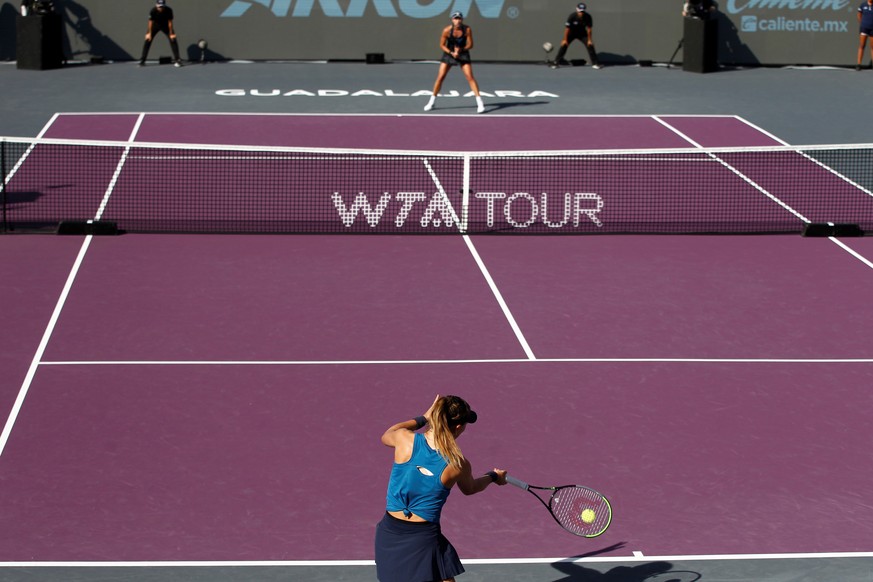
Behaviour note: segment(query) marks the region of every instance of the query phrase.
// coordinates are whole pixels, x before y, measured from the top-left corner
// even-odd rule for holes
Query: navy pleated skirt
[[[445,63],[451,66],[461,66],[467,64],[472,64],[472,60],[469,52],[460,52],[456,58],[451,55],[444,52],[441,57],[441,62]]]
[[[386,513],[382,520],[377,524],[375,540],[375,558],[377,569],[377,577],[380,582],[430,582],[446,580],[463,573],[464,569],[454,547],[442,534],[439,524],[427,522],[409,522],[395,518]]]

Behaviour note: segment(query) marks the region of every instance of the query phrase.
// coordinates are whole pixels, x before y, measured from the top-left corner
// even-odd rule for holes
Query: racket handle
[[[522,481],[507,474],[506,477],[506,482],[524,490],[529,490],[529,485],[523,481]]]

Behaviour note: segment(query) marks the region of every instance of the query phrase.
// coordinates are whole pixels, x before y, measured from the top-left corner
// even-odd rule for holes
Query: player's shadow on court
[[[553,567],[562,573],[564,577],[554,580],[554,582],[695,582],[701,579],[700,573],[686,571],[674,571],[671,562],[655,562],[645,563],[633,566],[618,566],[602,572],[578,563],[568,561],[552,564]]]
[[[515,107],[519,107],[550,104],[548,101],[529,101],[523,102],[520,101],[516,102],[508,102],[490,103],[486,103],[485,108],[485,113],[489,113],[508,108]]]
[[[485,102],[485,109],[484,113],[492,113],[499,110],[507,108],[540,105],[546,105],[550,103],[549,101],[527,101],[525,102],[520,101],[516,102],[503,102],[499,103],[489,102]],[[470,110],[473,108],[468,104],[466,105],[440,106],[438,110],[443,111],[454,109],[461,109]]]
[[[5,202],[8,206],[14,208],[17,206],[24,206],[35,202],[42,196],[42,192],[32,191],[9,191],[4,194]]]

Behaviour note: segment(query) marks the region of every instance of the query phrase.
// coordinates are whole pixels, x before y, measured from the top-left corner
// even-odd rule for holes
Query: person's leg
[[[873,68],[873,41],[872,41],[868,44],[870,44],[871,62],[871,68]]]
[[[441,61],[436,80],[432,92],[432,94],[428,102],[424,108],[425,111],[430,111],[433,107],[437,96],[441,88],[443,82],[451,66],[444,62]]]
[[[149,51],[151,44],[152,40],[145,40],[144,43],[140,61],[139,62],[140,65],[144,65],[148,56]]]
[[[574,36],[571,36],[565,44],[562,40],[561,46],[554,62],[553,63],[553,67],[556,67],[566,63],[565,56],[571,43],[574,41],[578,41],[585,45],[586,40],[582,38]]]
[[[470,63],[466,63],[461,66],[461,68],[464,74],[467,79],[472,92],[474,93],[477,103],[477,113],[484,113],[484,104],[481,98],[478,84],[473,75],[472,66]]]
[[[556,68],[562,64],[570,43],[575,39],[570,38],[566,43],[562,41],[558,52],[552,66]]]
[[[177,38],[170,38],[170,44],[174,59],[174,63],[177,67],[181,65],[181,61],[178,43]]]
[[[867,42],[867,35],[861,32],[860,37],[860,42],[857,55],[857,64],[856,69],[860,70],[862,63],[864,52],[865,47]],[[873,43],[871,43],[871,53],[873,53]]]
[[[586,43],[586,48],[591,62],[594,68],[600,68],[600,66],[595,47],[592,42],[590,45]]]
[[[474,95],[479,96],[479,88],[477,82],[473,76],[472,67],[471,63],[466,63],[461,66],[461,68],[464,74]]]

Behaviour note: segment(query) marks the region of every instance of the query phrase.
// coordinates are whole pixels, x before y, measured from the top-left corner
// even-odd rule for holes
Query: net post
[[[2,232],[8,232],[7,213],[7,207],[6,168],[6,139],[0,139],[0,195],[2,195],[2,201],[0,201],[0,205],[2,205]]]
[[[461,219],[460,230],[461,234],[467,234],[469,215],[470,183],[470,178],[471,154],[464,154],[463,159],[462,198]]]

